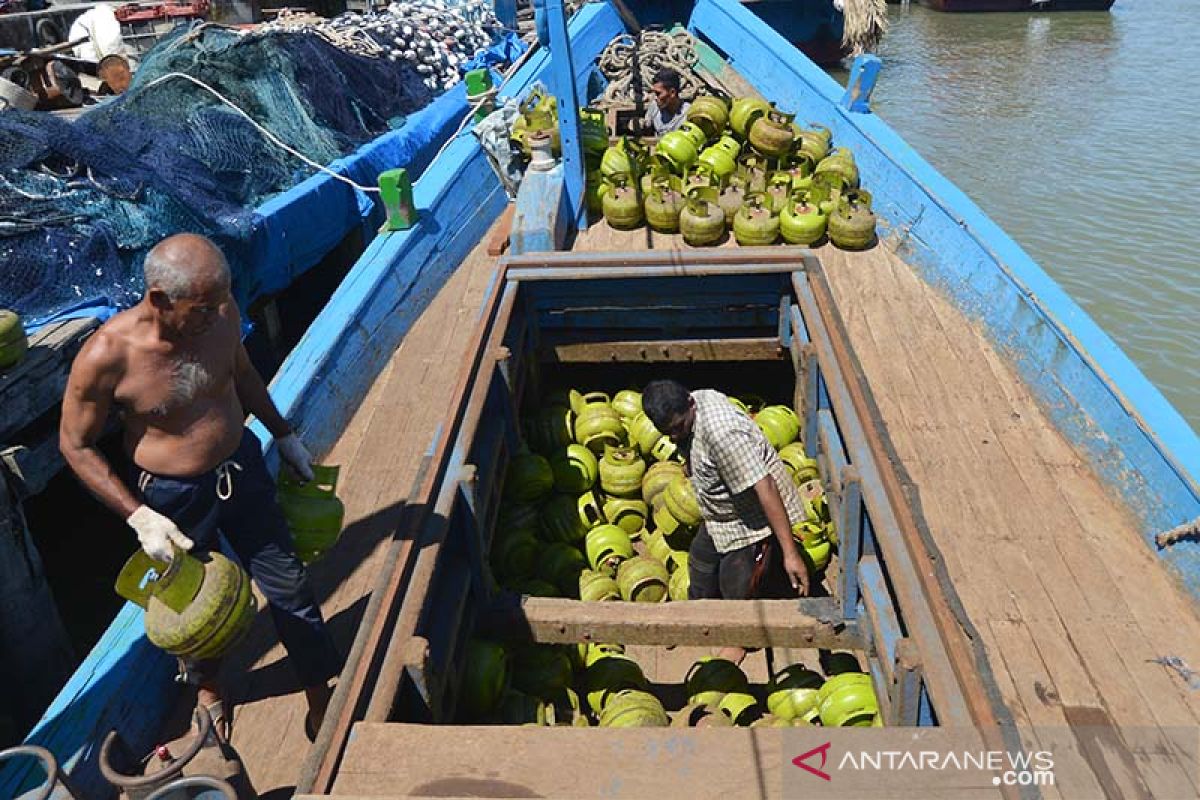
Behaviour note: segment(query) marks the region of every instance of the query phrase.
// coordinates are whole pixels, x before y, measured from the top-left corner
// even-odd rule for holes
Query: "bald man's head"
[[[207,295],[215,288],[223,287],[227,290],[230,286],[230,272],[226,259],[218,247],[206,237],[196,234],[185,233],[171,236],[163,240],[147,253],[143,267],[147,294],[153,289],[160,289],[171,301]]]
[[[231,301],[230,292],[231,279],[228,265],[222,253],[211,240],[197,234],[177,234],[165,239],[147,253],[144,263],[147,302],[156,312],[164,328],[174,334],[193,336],[205,333],[219,315],[221,306]]]

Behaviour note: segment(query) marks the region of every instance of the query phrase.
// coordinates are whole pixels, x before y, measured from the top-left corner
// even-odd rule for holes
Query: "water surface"
[[[1196,429],[1200,427],[1200,339],[1193,309],[1200,297],[1200,227],[1194,219],[1193,201],[1200,186],[1200,84],[1195,76],[1200,65],[1196,0],[1119,0],[1111,12],[942,14],[916,5],[890,7],[891,29],[879,51],[885,65],[872,107],[924,157],[967,194],[1004,229],[1075,299],[1139,366]]]

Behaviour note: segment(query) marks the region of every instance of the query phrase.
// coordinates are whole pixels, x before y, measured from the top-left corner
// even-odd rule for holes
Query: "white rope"
[[[335,179],[363,192],[379,194],[379,187],[364,186],[309,158],[286,143],[217,90],[198,78],[181,72],[169,72],[146,84],[145,89],[173,78],[182,78],[206,91],[245,119],[269,141],[313,168],[329,175]],[[452,142],[456,140],[479,107],[486,103],[502,90],[519,68],[528,58],[535,48],[531,47],[509,67],[500,86],[480,96],[478,100],[470,103],[468,111],[453,134],[445,142],[430,161],[429,166],[434,164]]]
[[[272,143],[314,168],[361,191],[378,193],[380,188],[363,186],[348,178],[309,158],[283,141],[234,103],[208,84],[190,75],[179,72],[171,72],[163,75],[146,84],[145,89],[173,78],[182,78],[205,90],[245,119]]]

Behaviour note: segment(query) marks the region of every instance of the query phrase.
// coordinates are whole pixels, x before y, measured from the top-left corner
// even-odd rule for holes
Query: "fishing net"
[[[313,168],[270,141],[250,121],[199,84],[175,75],[181,72],[203,83],[308,159],[324,165],[402,123],[404,116],[428,104],[442,86],[431,87],[415,62],[344,50],[326,36],[307,30],[258,29],[249,35],[212,24],[181,26],[146,54],[129,92],[68,122],[49,114],[10,110],[0,114],[0,307],[15,309],[34,325],[84,302],[124,307],[141,294],[141,261],[147,249],[171,233],[192,230],[214,238],[230,259],[235,289],[252,274],[248,247],[256,205],[311,175]]]

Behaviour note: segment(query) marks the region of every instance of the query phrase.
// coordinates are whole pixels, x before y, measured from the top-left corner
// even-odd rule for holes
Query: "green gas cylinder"
[[[15,312],[0,308],[0,370],[16,365],[24,356],[28,348],[28,342],[20,316]]]
[[[344,506],[335,493],[340,466],[312,465],[313,479],[303,484],[285,469],[279,471],[277,496],[292,535],[297,555],[306,564],[317,559],[333,546],[341,532],[344,516]]]
[[[217,552],[210,552],[195,556],[177,549],[168,565],[158,561],[139,550],[128,561],[118,576],[115,587],[118,594],[145,609],[144,624],[147,638],[154,644],[172,655],[197,660],[217,658],[234,646],[247,631],[257,609],[249,576],[239,565]]]

